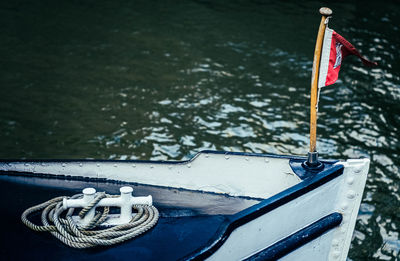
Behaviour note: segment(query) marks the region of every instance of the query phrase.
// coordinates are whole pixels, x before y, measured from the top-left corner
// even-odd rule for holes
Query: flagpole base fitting
[[[302,164],[302,167],[307,170],[312,171],[319,171],[323,169],[324,168],[324,164],[318,160],[318,152],[308,152],[308,157],[306,162],[305,160]]]

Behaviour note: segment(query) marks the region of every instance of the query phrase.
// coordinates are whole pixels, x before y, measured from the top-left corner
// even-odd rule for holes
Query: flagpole
[[[317,120],[318,84],[320,61],[322,46],[323,41],[325,32],[326,24],[326,19],[332,15],[332,10],[326,7],[323,7],[318,10],[322,16],[319,28],[315,49],[314,54],[311,87],[311,93],[310,116],[310,148],[308,154],[308,158],[306,164],[309,168],[320,168],[324,166],[319,162],[318,157],[318,153],[316,149],[316,140]]]

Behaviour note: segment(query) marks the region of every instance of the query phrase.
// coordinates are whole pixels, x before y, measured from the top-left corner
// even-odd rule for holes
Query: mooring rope
[[[65,211],[62,206],[63,198],[68,198],[72,199],[81,198],[83,194],[78,194],[71,197],[56,197],[43,203],[29,208],[24,211],[21,216],[22,222],[32,230],[40,232],[49,232],[63,243],[74,248],[89,248],[97,246],[108,246],[120,243],[133,238],[147,231],[157,223],[159,216],[159,212],[154,206],[142,205],[134,205],[133,207],[138,213],[133,217],[129,223],[115,226],[109,228],[99,229],[99,225],[105,221],[109,212],[109,207],[103,207],[103,211],[97,211],[93,219],[86,226],[79,226],[73,221],[72,216],[74,209],[70,208],[65,215],[65,218],[61,217],[62,213]],[[115,197],[102,192],[97,194],[94,200],[86,207],[79,212],[79,217],[83,218],[102,198],[111,197]],[[41,221],[43,225],[36,225],[28,219],[29,215],[42,210]]]

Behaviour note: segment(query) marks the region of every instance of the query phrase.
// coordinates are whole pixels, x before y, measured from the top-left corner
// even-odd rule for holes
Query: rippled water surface
[[[0,158],[75,158],[179,160],[189,158],[202,149],[305,155],[308,149],[309,93],[313,51],[320,17],[317,11],[323,4],[319,2],[221,1],[38,1],[1,1],[0,6],[0,144]],[[393,1],[362,1],[353,3],[341,2],[329,5],[335,11],[330,26],[350,41],[371,59],[379,62],[379,68],[366,69],[355,57],[348,57],[343,64],[339,82],[322,90],[318,125],[318,148],[323,157],[341,159],[364,156],[372,158],[371,167],[349,256],[350,260],[398,260],[400,248],[400,173],[400,145],[399,140],[400,116],[400,6]]]

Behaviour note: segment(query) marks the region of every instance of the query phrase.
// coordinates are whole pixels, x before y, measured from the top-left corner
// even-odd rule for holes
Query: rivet
[[[352,185],[354,182],[354,178],[353,177],[349,177],[347,180],[347,184]]]
[[[351,199],[355,198],[356,194],[355,191],[351,190],[349,190],[347,194],[347,198]]]
[[[228,161],[229,157],[228,154],[227,156],[226,154],[225,159],[227,159]]]
[[[355,167],[353,171],[355,173],[360,173],[362,171],[362,167]]]
[[[189,169],[191,166],[190,162],[187,166]]]
[[[172,169],[172,166],[168,166],[168,169]]]
[[[42,166],[45,166],[45,163],[41,163]]]
[[[209,158],[209,154],[205,154],[205,157],[208,158]]]
[[[149,167],[152,169],[155,167],[152,165]]]
[[[132,167],[135,168],[137,166],[134,164],[132,164]]]
[[[62,167],[65,167],[67,165],[64,163],[62,163]]]
[[[79,163],[79,166],[82,167],[84,165],[81,163]]]
[[[117,167],[117,164],[114,164],[114,167]]]
[[[265,157],[265,162],[268,163],[270,161],[266,158]]]
[[[250,159],[247,157],[245,157],[245,160],[248,161]]]
[[[348,207],[348,203],[347,202],[343,202],[341,205],[341,209],[346,210]]]
[[[334,246],[338,246],[339,244],[339,240],[337,239],[333,239],[332,242],[333,247]]]
[[[25,166],[29,166],[29,164],[27,163],[25,163]]]
[[[95,165],[98,167],[100,167],[100,164],[98,163]]]
[[[333,255],[334,258],[338,258],[340,255],[340,251],[334,251],[332,255]]]

